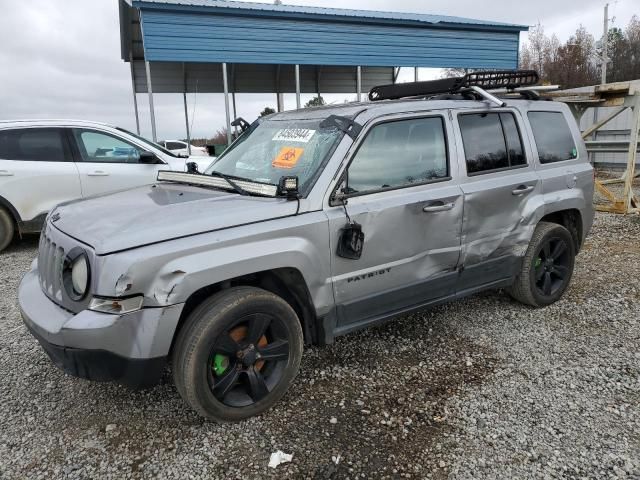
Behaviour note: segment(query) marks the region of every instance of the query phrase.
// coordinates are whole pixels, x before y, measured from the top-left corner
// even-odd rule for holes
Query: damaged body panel
[[[522,272],[523,263],[533,253],[537,277],[556,270],[549,255],[531,251],[532,241],[541,224],[559,224],[571,234],[577,251],[592,225],[593,175],[582,140],[568,108],[564,104],[509,99],[504,106],[478,100],[417,100],[413,99],[316,108],[268,116],[247,131],[202,174],[202,185],[189,184],[189,176],[57,206],[45,221],[38,260],[20,284],[19,300],[25,322],[57,365],[75,375],[132,384],[145,368],[156,376],[171,355],[182,327],[202,302],[228,290],[250,287],[268,291],[286,302],[300,321],[305,343],[330,343],[335,337],[418,308],[448,301],[488,288],[511,287]],[[531,127],[530,111],[560,115],[568,125],[569,137],[543,143]],[[235,182],[273,186],[274,195],[255,195]],[[94,365],[113,364],[111,371]],[[216,369],[225,370],[219,356]]]

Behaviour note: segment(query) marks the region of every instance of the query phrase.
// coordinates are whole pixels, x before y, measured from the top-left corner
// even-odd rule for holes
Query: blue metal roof
[[[144,56],[148,61],[260,64],[284,64],[355,66],[400,66],[486,68],[516,68],[518,59],[519,31],[527,30],[525,26],[446,16],[294,6],[219,0],[132,0],[132,7],[139,9]]]
[[[224,9],[245,11],[257,14],[283,14],[287,15],[298,14],[313,16],[325,16],[344,18],[354,21],[383,20],[390,20],[396,23],[400,22],[436,24],[446,24],[488,26],[494,28],[521,31],[527,31],[529,26],[451,16],[413,13],[332,8],[263,3],[228,0],[133,0],[133,6],[140,7],[147,7],[154,6],[158,7],[183,8],[203,7],[207,9],[215,8],[220,11]]]

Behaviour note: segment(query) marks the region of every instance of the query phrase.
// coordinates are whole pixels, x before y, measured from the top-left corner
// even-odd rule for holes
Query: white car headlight
[[[88,309],[99,312],[114,314],[123,314],[133,312],[141,309],[143,301],[143,296],[134,296],[136,297],[122,298],[99,298],[95,297],[91,299]]]
[[[80,295],[86,293],[88,281],[88,265],[87,260],[85,256],[79,256],[73,263],[71,270],[71,274],[72,284],[74,292]]]

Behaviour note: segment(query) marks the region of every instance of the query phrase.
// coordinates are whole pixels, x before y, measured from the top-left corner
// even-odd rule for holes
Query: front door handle
[[[88,176],[109,176],[109,173],[104,171],[98,170],[95,171],[87,173]]]
[[[0,176],[12,176],[14,175],[13,172],[11,172],[7,170],[0,170]]]
[[[441,203],[437,204],[431,204],[424,207],[423,208],[423,212],[428,213],[447,211],[453,209],[455,205],[454,203]]]
[[[512,190],[512,194],[518,196],[518,195],[522,195],[530,192],[534,190],[535,186],[529,186],[521,185],[516,188],[517,189]]]

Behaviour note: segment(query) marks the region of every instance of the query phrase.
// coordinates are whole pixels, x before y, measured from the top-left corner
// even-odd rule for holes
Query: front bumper
[[[22,280],[17,294],[24,323],[50,357],[53,363],[68,374],[97,381],[114,381],[136,388],[144,388],[157,383],[164,369],[175,330],[184,304],[179,304],[161,308],[147,308],[124,315],[115,315],[85,310],[75,314],[59,307],[42,292],[39,282],[37,269],[32,269]]]

